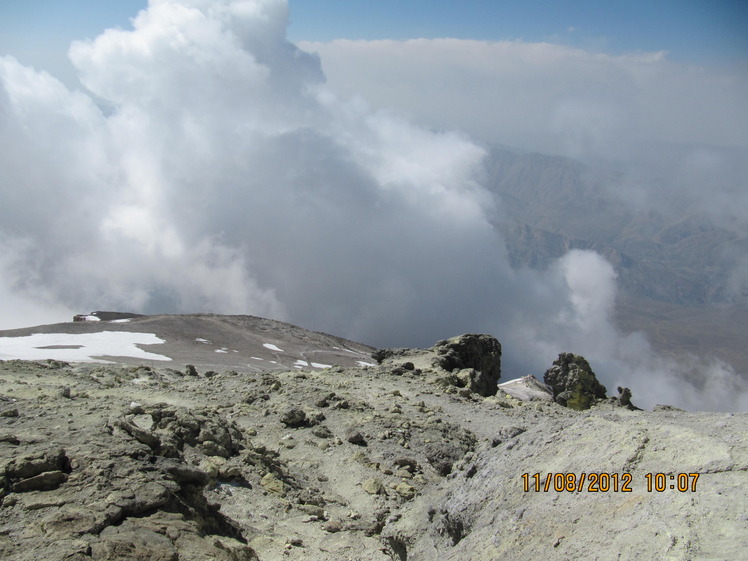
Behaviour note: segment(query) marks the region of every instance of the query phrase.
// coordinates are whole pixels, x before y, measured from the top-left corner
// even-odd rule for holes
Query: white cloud
[[[617,158],[640,155],[641,142],[679,142],[748,147],[748,75],[744,69],[715,69],[671,63],[663,52],[613,56],[550,43],[495,42],[449,39],[416,39],[405,41],[365,41],[339,40],[326,43],[301,42],[300,47],[320,55],[330,87],[344,96],[362,95],[372,104],[396,109],[426,125],[465,130],[477,139],[544,152],[574,156]]]
[[[572,250],[552,265],[545,273],[524,271],[522,302],[517,307],[510,326],[501,340],[505,349],[513,349],[508,361],[519,355],[525,359],[520,367],[530,367],[529,371],[519,371],[516,364],[504,369],[507,380],[530,372],[539,377],[548,366],[546,356],[556,356],[560,349],[582,355],[589,361],[599,380],[607,387],[608,395],[616,395],[618,386],[631,387],[636,405],[649,409],[660,402],[694,410],[745,410],[748,405],[748,383],[728,364],[717,359],[682,353],[676,357],[666,357],[656,353],[642,333],[623,333],[616,327],[614,314],[617,291],[615,273],[611,265],[596,252]],[[533,363],[528,357],[543,357]]]

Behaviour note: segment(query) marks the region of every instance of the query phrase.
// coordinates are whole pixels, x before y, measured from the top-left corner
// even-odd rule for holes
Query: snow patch
[[[319,363],[312,362],[311,365],[312,367],[317,368],[323,369],[332,367],[332,365]]]
[[[211,344],[211,341],[208,340],[203,338],[196,338],[195,341],[202,344]]]
[[[357,365],[363,367],[372,367],[376,366],[375,364],[363,361],[356,361]]]
[[[301,360],[300,359],[295,361],[294,366],[300,367],[309,366],[309,364],[307,361]]]
[[[164,340],[151,333],[102,331],[98,333],[80,334],[56,333],[40,334],[18,337],[0,337],[0,359],[42,360],[51,359],[72,362],[91,362],[110,363],[113,362],[95,358],[103,356],[118,356],[163,361],[173,360],[166,356],[149,352],[139,348],[135,345],[143,345],[164,344]]]
[[[268,349],[271,350],[279,352],[285,352],[274,344],[267,343],[264,343],[263,346]]]
[[[538,380],[532,375],[528,375],[523,377],[507,381],[498,385],[503,391],[512,396],[523,401],[543,400],[544,401],[553,401],[553,393],[549,386]]]

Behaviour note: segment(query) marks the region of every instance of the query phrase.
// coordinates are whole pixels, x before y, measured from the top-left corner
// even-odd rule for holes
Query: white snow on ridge
[[[298,359],[293,364],[294,368],[300,368],[307,367],[311,365],[314,368],[324,369],[325,368],[331,368],[332,365],[313,362],[310,363],[304,360]]]
[[[271,350],[279,352],[285,352],[274,344],[266,343],[264,343],[263,346],[264,347],[270,350]]]
[[[140,349],[136,345],[162,344],[166,342],[150,333],[105,331],[96,333],[84,334],[53,333],[47,334],[36,334],[20,337],[0,337],[0,360],[20,359],[25,360],[38,360],[51,359],[72,362],[112,362],[92,357],[101,356],[119,356],[162,361],[171,361],[169,357]]]
[[[535,378],[532,374],[523,377],[507,381],[497,386],[510,395],[523,401],[532,401],[536,400],[553,401],[553,393],[549,386]]]

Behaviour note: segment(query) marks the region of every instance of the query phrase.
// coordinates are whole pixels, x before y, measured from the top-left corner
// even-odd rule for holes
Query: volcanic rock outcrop
[[[544,381],[552,389],[554,398],[559,404],[578,410],[588,409],[596,399],[606,399],[606,388],[597,379],[589,364],[585,358],[571,353],[561,353],[544,375]]]

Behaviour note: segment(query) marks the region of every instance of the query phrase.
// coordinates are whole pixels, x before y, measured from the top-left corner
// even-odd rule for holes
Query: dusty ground
[[[470,389],[466,369],[447,372],[438,365],[443,348],[395,352],[374,367],[356,367],[357,361],[376,363],[365,346],[266,320],[199,316],[162,318],[113,325],[119,328],[155,333],[168,342],[148,349],[174,357],[171,362],[120,365],[50,361],[0,361],[0,470],[3,474],[0,513],[0,558],[9,560],[54,559],[313,559],[318,560],[611,559],[734,560],[748,551],[748,416],[743,414],[688,413],[676,410],[632,411],[606,402],[580,413],[547,401],[524,402],[502,393],[487,398]],[[574,491],[543,490],[546,473],[574,474]],[[594,492],[581,474],[611,474],[611,490]],[[73,330],[102,330],[102,324],[69,324]],[[661,492],[647,490],[648,473],[650,482],[665,485]],[[322,369],[310,366],[317,362],[345,365]],[[541,490],[534,490],[536,472]]]

